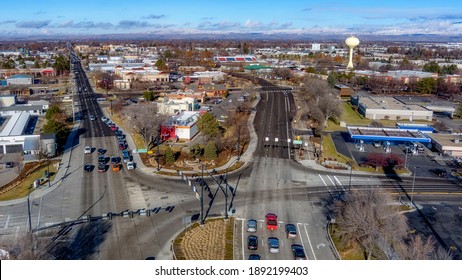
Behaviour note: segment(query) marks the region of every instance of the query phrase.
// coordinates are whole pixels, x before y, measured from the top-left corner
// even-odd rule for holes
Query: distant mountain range
[[[33,40],[45,41],[52,40],[67,40],[71,41],[90,40],[158,40],[276,40],[319,41],[336,41],[343,40],[350,35],[340,34],[305,34],[299,33],[295,34],[289,33],[276,33],[272,34],[260,33],[221,33],[217,34],[213,33],[159,33],[135,33],[131,34],[115,34],[93,35],[71,35],[67,34],[59,35],[0,35],[0,40],[7,41],[15,41],[22,40],[26,41]],[[355,34],[361,41],[398,41],[421,42],[462,42],[462,35],[452,36],[447,35],[423,34],[389,35]]]

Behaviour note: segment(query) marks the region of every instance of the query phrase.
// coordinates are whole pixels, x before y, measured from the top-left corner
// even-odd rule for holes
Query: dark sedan
[[[291,247],[293,253],[294,259],[295,260],[306,260],[306,257],[304,249],[302,245],[297,244],[293,244]]]
[[[93,165],[87,164],[85,165],[84,166],[84,171],[87,172],[91,172],[93,169]]]
[[[249,237],[248,235],[248,249],[251,250],[257,250],[258,248],[258,237],[254,235],[250,235]]]

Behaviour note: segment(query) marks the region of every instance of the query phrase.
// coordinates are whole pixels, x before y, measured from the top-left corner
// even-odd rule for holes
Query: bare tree
[[[453,260],[453,254],[449,251],[438,245],[434,238],[431,236],[426,239],[420,235],[411,236],[407,241],[402,243],[402,245],[399,249],[400,253],[402,259],[409,260]]]
[[[145,147],[149,148],[150,145],[155,138],[159,137],[160,133],[160,125],[165,121],[165,116],[158,114],[156,104],[148,103],[140,103],[142,104],[130,105],[123,109],[123,112],[127,119],[130,127],[133,132],[138,134],[142,137]]]
[[[0,246],[4,251],[8,252],[7,256],[4,255],[3,258],[7,259],[24,260],[41,260],[52,259],[52,256],[48,254],[46,249],[50,242],[47,240],[38,239],[34,234],[28,232],[21,234],[12,241],[4,241]]]
[[[407,230],[407,221],[403,215],[398,213],[392,206],[394,201],[389,194],[381,190],[371,188],[371,191],[353,191],[347,195],[344,201],[336,201],[333,208],[336,219],[337,229],[335,235],[345,242],[353,242],[361,246],[366,255],[366,259],[371,259],[373,253],[378,247],[384,252],[388,252],[387,255],[394,251],[392,245],[401,241]]]
[[[340,117],[341,113],[340,104],[338,99],[331,92],[327,82],[318,79],[312,78],[308,78],[304,80],[304,85],[301,90],[301,93],[308,105],[310,111],[309,115],[313,118],[319,123],[320,127],[324,127],[327,125],[327,121],[331,118],[336,118]]]

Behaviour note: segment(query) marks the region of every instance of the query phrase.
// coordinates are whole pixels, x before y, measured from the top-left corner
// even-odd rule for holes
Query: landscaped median
[[[207,219],[203,226],[196,222],[180,234],[178,236],[173,243],[172,249],[174,253],[174,258],[178,260],[233,260],[233,238],[234,218],[230,217],[227,221],[222,218],[212,219]]]

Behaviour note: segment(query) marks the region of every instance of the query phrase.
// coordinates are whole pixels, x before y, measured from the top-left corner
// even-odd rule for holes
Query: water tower
[[[353,36],[349,36],[345,41],[345,44],[349,47],[350,51],[349,52],[349,61],[347,67],[347,68],[351,69],[354,67],[353,64],[352,60],[353,56],[353,49],[360,44],[359,39]]]

